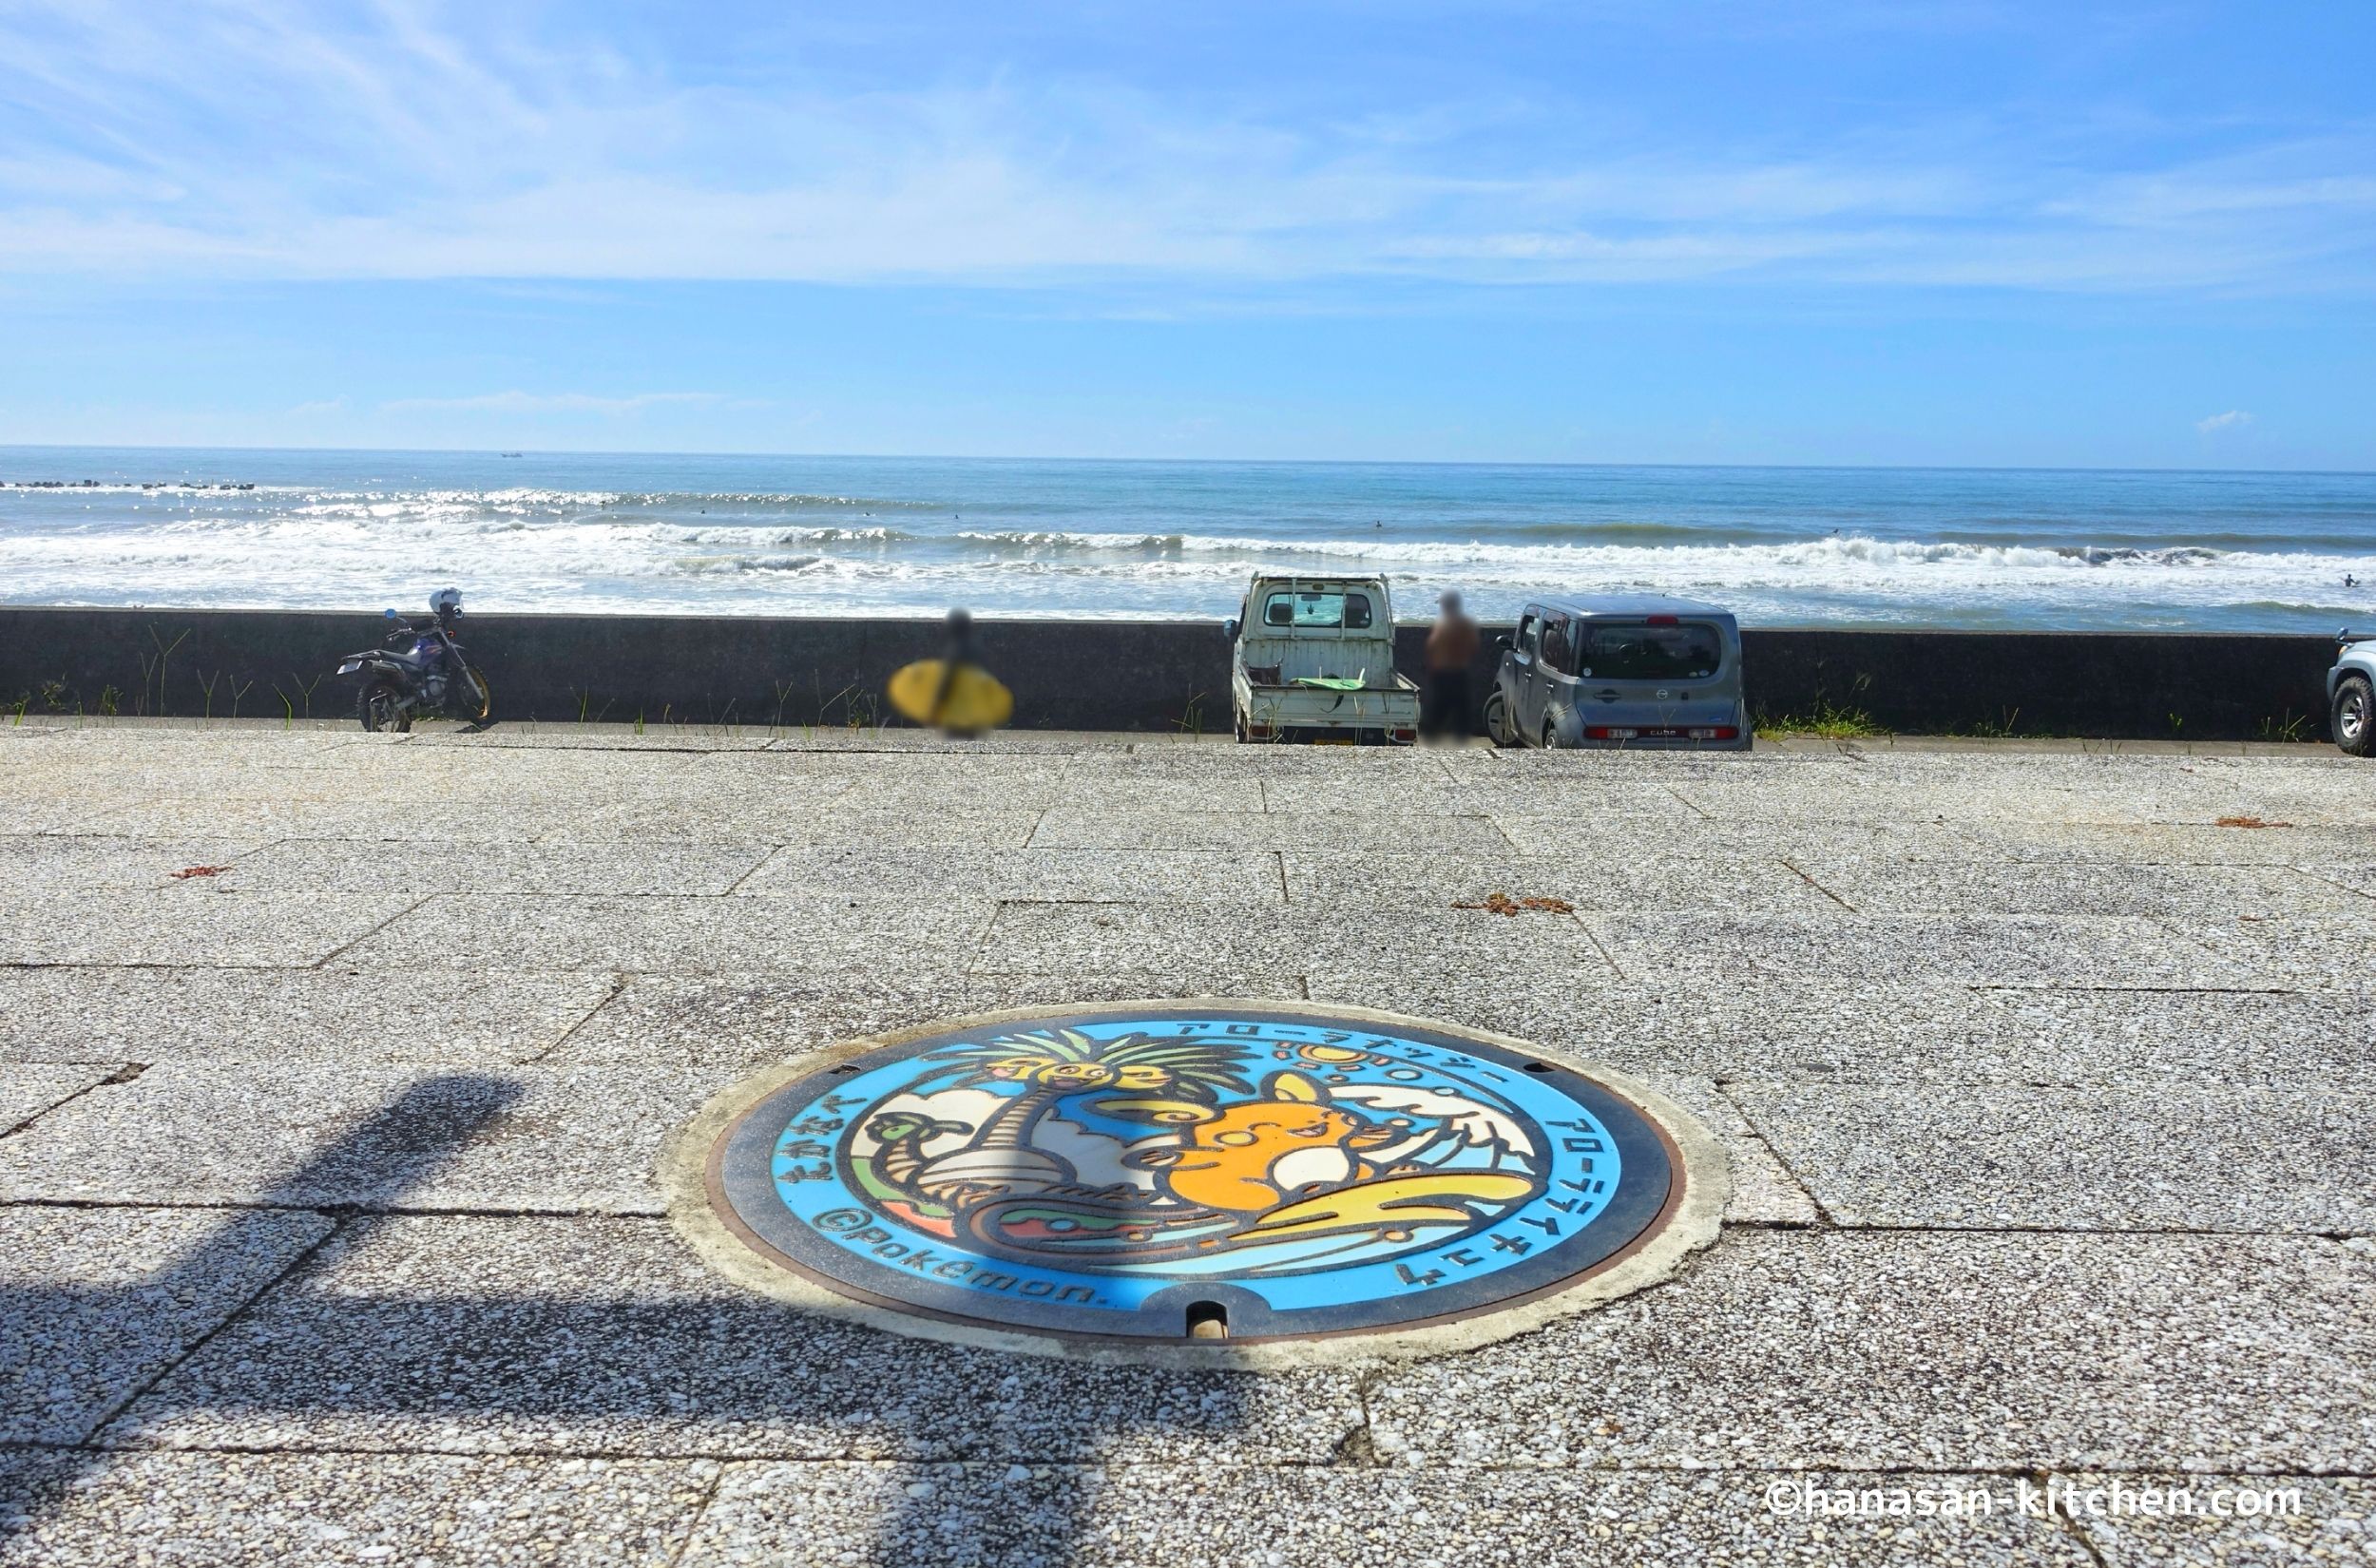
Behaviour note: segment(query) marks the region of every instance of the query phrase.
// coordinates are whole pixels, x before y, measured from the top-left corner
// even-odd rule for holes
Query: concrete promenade
[[[1255,749],[1184,738],[1025,735],[958,747],[904,734],[524,727],[371,737],[353,727],[25,723],[0,731],[0,1564],[1300,1564],[2376,1562],[2376,768],[2316,747],[1788,743],[1741,757]],[[852,1035],[1024,1003],[1209,995],[1345,1002],[1497,1030],[1641,1078],[1696,1111],[1728,1144],[1735,1187],[1722,1237],[1666,1284],[1532,1334],[1439,1360],[1255,1375],[1101,1367],[910,1340],[803,1317],[712,1275],[666,1221],[655,1169],[671,1136],[716,1092],[764,1065]],[[2298,1518],[2030,1517],[2023,1487],[2298,1487]],[[1987,1514],[1811,1520],[1770,1501],[1793,1486],[1990,1493]],[[1495,891],[1567,901],[1575,912],[1463,909]]]

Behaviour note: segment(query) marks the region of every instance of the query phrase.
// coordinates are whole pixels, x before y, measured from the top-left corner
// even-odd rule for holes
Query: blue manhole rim
[[[1622,1074],[1564,1061],[1507,1036],[1366,1008],[1285,1000],[1205,998],[1044,1005],[943,1019],[805,1054],[729,1087],[685,1131],[666,1165],[673,1218],[710,1264],[739,1283],[816,1312],[914,1336],[1105,1361],[1246,1367],[1423,1354],[1485,1344],[1661,1280],[1716,1234],[1728,1179],[1720,1145],[1686,1111]],[[1254,1220],[1212,1207],[1216,1173],[1158,1175],[1154,1198],[1030,1169],[1019,1197],[1014,1154],[998,1157],[1000,1185],[963,1184],[990,1152],[997,1114],[933,1124],[945,1155],[914,1169],[930,1143],[912,1126],[920,1101],[1011,1108],[1052,1072],[1071,1100],[1041,1123],[1073,1159],[1115,1117],[1169,1118],[1199,1126],[1129,1144],[1128,1161],[1207,1165],[1229,1158],[1209,1127],[1274,1129],[1290,1100],[1299,1135],[1358,1146],[1385,1139],[1379,1106],[1429,1113],[1386,1119],[1409,1139],[1451,1122],[1464,1128],[1454,1165],[1370,1165],[1293,1193]],[[1525,1115],[1564,1106],[1556,1133],[1571,1148],[1590,1148],[1595,1131],[1619,1138],[1622,1190],[1576,1224],[1582,1189],[1551,1191],[1549,1155],[1511,1156],[1542,1129]],[[1235,1079],[1218,1088],[1149,1089],[1156,1077],[1112,1082],[1104,1061],[1181,1061],[1182,1043],[1245,1044]],[[950,1091],[991,1081],[943,1066],[1067,1031],[1081,1035],[1093,1066],[1049,1066],[1043,1047],[999,1064],[1003,1099]],[[1102,1190],[1171,1223],[1126,1238],[1140,1252],[1104,1267],[1094,1261]],[[1232,1258],[1163,1249],[1199,1227],[1219,1231]],[[1220,1314],[1228,1339],[1191,1338],[1182,1320]],[[1480,1161],[1507,1159],[1534,1187],[1477,1174]],[[1462,1247],[1451,1202],[1479,1216],[1477,1246]],[[1423,1201],[1426,1226],[1376,1226]],[[1309,1059],[1327,1039],[1355,1047],[1319,1062]],[[1293,1250],[1327,1247],[1328,1257],[1309,1268]],[[1142,1143],[1192,1150],[1168,1162]],[[1383,1085],[1410,1080],[1403,1099]]]

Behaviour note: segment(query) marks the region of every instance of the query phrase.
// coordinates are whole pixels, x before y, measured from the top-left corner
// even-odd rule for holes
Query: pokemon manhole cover
[[[1565,1290],[1641,1252],[1676,1221],[1690,1185],[1679,1141],[1698,1141],[1685,1118],[1647,1110],[1648,1097],[1447,1027],[1370,1015],[1251,1004],[1081,1009],[950,1023],[815,1058],[725,1098],[698,1130],[688,1157],[704,1160],[698,1206],[726,1230],[719,1247],[828,1288],[894,1329],[879,1310],[1029,1334],[1123,1341],[1255,1340],[1393,1330],[1469,1316]],[[1714,1234],[1713,1217],[1666,1262]]]

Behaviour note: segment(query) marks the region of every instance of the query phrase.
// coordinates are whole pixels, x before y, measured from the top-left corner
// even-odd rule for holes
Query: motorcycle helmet
[[[448,587],[436,591],[431,596],[430,606],[433,614],[441,618],[461,616],[461,599],[457,588]]]

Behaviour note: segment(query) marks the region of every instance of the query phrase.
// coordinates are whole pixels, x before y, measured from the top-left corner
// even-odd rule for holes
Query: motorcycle
[[[450,628],[461,615],[459,593],[448,588],[432,596],[431,603],[435,620],[424,627],[406,621],[392,607],[383,614],[397,624],[385,640],[391,643],[411,643],[404,649],[374,648],[345,655],[337,668],[338,675],[363,675],[356,698],[356,714],[365,731],[408,733],[415,717],[443,716],[484,724],[491,711],[491,694],[483,674],[469,665]]]

